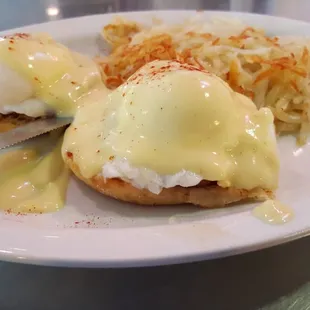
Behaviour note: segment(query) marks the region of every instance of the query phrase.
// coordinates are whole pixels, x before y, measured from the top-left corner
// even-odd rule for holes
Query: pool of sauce
[[[0,153],[0,209],[15,213],[40,213],[54,212],[59,210],[64,207],[70,171],[65,165],[61,157],[62,133],[56,131],[39,139],[34,143],[27,143],[20,147],[10,149]]]
[[[253,215],[264,222],[270,224],[283,224],[288,222],[294,218],[294,214],[293,209],[283,204],[279,201],[275,200],[268,200],[256,207],[253,211]]]

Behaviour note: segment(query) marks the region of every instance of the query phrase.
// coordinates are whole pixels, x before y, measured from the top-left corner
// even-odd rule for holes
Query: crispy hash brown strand
[[[115,88],[125,81],[144,64],[157,59],[166,60],[176,60],[190,64],[214,73],[224,79],[236,91],[246,95],[254,101],[258,108],[265,106],[269,107],[274,112],[276,128],[279,133],[299,131],[299,143],[304,144],[310,129],[310,118],[309,114],[310,104],[310,82],[309,78],[310,66],[309,56],[310,40],[297,43],[282,43],[281,38],[275,36],[269,37],[261,30],[245,26],[242,31],[236,30],[236,35],[215,35],[211,33],[194,32],[186,30],[186,24],[179,26],[178,30],[168,26],[162,27],[160,31],[156,30],[156,25],[147,29],[130,21],[118,20],[116,22],[105,26],[102,34],[112,49],[112,53],[108,56],[95,58],[101,69],[103,81],[111,89]]]
[[[72,155],[70,152],[65,159],[65,163],[69,166],[76,176],[85,183],[99,192],[116,199],[142,205],[152,205],[157,206],[164,205],[191,204],[206,208],[212,208],[223,207],[229,204],[243,200],[250,200],[263,201],[267,199],[272,199],[274,196],[271,191],[258,188],[249,191],[240,189],[228,188],[223,188],[219,186],[214,182],[208,182],[204,181],[200,184],[196,186],[187,188],[179,186],[167,189],[163,189],[161,193],[157,195],[147,190],[141,190],[134,187],[130,184],[119,179],[109,179],[105,181],[103,176],[97,176],[90,179],[87,179],[82,176],[78,167],[75,163]]]

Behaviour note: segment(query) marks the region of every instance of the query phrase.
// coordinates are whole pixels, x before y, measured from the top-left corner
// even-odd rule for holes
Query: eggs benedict
[[[79,104],[79,100],[96,84],[101,82],[100,73],[95,63],[87,57],[70,50],[61,44],[57,43],[47,34],[35,34],[17,33],[13,35],[0,38],[0,123],[9,118],[13,120],[20,115],[24,115],[21,119],[25,122],[29,121],[33,118],[42,117],[49,115],[66,116],[70,116],[74,115],[76,108]]]
[[[257,109],[253,102],[246,97],[233,91],[227,84],[215,75],[192,66],[173,61],[155,61],[145,65],[118,88],[104,95],[99,92],[92,94],[92,104],[81,105],[72,124],[66,131],[62,148],[62,155],[66,163],[80,179],[100,192],[120,200],[141,204],[158,205],[190,203],[204,207],[219,207],[248,198],[262,200],[272,198],[278,184],[279,164],[274,129],[272,112],[267,108]]]

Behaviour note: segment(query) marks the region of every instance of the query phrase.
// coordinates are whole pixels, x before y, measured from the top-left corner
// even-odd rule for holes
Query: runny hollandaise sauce
[[[85,104],[78,109],[73,123],[66,132],[62,149],[64,157],[72,157],[85,178],[90,178],[102,172],[102,167],[116,159],[126,159],[134,167],[146,168],[164,176],[176,174],[183,170],[194,173],[209,181],[217,181],[220,186],[246,189],[261,188],[274,190],[278,184],[279,163],[273,124],[273,114],[267,107],[258,110],[252,101],[244,96],[235,92],[221,79],[209,73],[187,65],[169,61],[156,61],[148,64],[135,73],[120,87],[106,95],[101,92],[92,93],[92,104]]]
[[[0,37],[0,71],[18,83],[18,91],[12,95],[8,94],[6,99],[0,106],[5,105],[20,104],[25,101],[28,106],[28,111],[24,102],[24,111],[19,108],[16,112],[32,115],[34,109],[39,109],[38,103],[33,103],[34,98],[48,105],[50,111],[58,115],[65,116],[73,116],[81,98],[91,90],[91,88],[98,84],[102,84],[100,72],[95,62],[90,58],[70,50],[63,45],[55,41],[47,34],[30,34],[18,33],[11,36]],[[43,111],[36,116],[45,115]]]
[[[58,133],[54,133],[49,137],[45,137],[39,143],[19,148],[6,151],[0,155],[0,208],[15,213],[44,213],[57,211],[64,206],[70,171],[65,166],[61,156],[62,137]],[[54,141],[56,146],[51,146]]]
[[[9,114],[13,112],[33,117],[40,117],[51,113],[60,116],[74,116],[80,105],[91,104],[93,90],[104,94],[106,90],[102,81],[99,68],[91,58],[72,51],[63,45],[55,41],[47,34],[35,34],[17,33],[9,36],[0,37],[0,71],[5,78],[0,79],[0,90],[8,87],[8,91],[0,92],[4,94],[0,99],[0,114]],[[69,170],[65,165],[61,156],[61,148],[63,131],[57,131],[48,135],[27,143],[22,147],[14,148],[0,152],[0,209],[8,210],[12,212],[35,213],[51,212],[61,209],[64,205],[69,176]],[[4,123],[4,117],[0,123],[0,132],[6,131],[15,127],[10,122]],[[6,80],[13,81],[14,91],[10,90],[11,84]]]
[[[259,219],[266,223],[273,224],[283,224],[290,221],[292,218],[293,220],[294,214],[293,209],[285,205],[279,201],[277,200],[267,200],[255,208],[253,210],[253,215]]]

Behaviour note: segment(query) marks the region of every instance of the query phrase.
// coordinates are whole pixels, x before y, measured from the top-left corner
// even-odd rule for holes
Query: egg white
[[[13,112],[26,115],[32,117],[37,117],[45,115],[49,112],[49,108],[47,104],[40,100],[35,97],[34,90],[32,84],[15,71],[9,67],[2,63],[0,63],[0,114],[9,114]]]
[[[150,169],[144,168],[142,167],[138,168],[133,166],[129,163],[127,159],[123,158],[117,158],[104,164],[102,170],[102,174],[106,179],[113,178],[119,178],[128,183],[139,189],[147,189],[151,192],[155,194],[159,194],[163,188],[171,188],[177,186],[187,187],[194,186],[200,183],[203,179],[202,177],[190,171],[182,170],[175,174],[169,175],[161,175]]]

